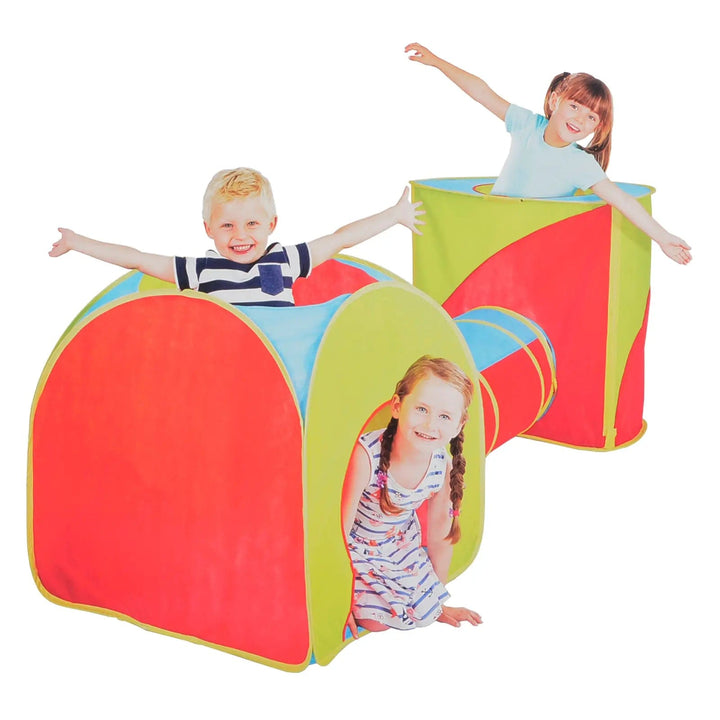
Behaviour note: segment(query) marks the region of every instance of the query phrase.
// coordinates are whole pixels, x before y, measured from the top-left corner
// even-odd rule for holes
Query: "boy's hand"
[[[76,234],[71,230],[64,228],[58,228],[58,230],[61,234],[61,239],[52,244],[52,248],[49,252],[50,257],[57,257],[64,254],[73,249],[72,244],[73,240],[76,238]]]
[[[405,48],[406,53],[413,51],[415,54],[407,56],[409,60],[432,66],[436,66],[440,59],[425,47],[417,43],[410,43]]]
[[[658,244],[664,253],[670,258],[676,262],[683,265],[689,263],[692,258],[690,251],[690,246],[685,243],[682,239],[676,236],[668,234],[668,236],[662,240],[658,240]]]
[[[478,613],[463,607],[455,607],[443,606],[441,615],[437,619],[437,621],[449,624],[455,627],[459,627],[461,622],[465,621],[475,626],[483,623],[481,617]]]
[[[421,200],[415,203],[409,203],[409,189],[406,187],[400,199],[394,208],[396,212],[396,218],[397,222],[410,229],[414,234],[423,235],[417,226],[426,224],[418,216],[425,214],[425,211],[419,209],[422,204]]]

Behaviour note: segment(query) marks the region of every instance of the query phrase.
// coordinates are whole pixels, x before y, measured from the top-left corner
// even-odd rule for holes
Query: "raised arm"
[[[689,263],[692,258],[689,247],[682,239],[667,232],[642,206],[638,201],[609,180],[605,179],[592,186],[592,191],[620,212],[629,220],[658,243],[662,251],[669,257],[676,262],[683,265]]]
[[[412,43],[406,46],[405,51],[415,53],[408,56],[411,61],[418,62],[438,69],[469,96],[478,102],[500,119],[504,121],[507,110],[510,104],[491,89],[484,80],[440,58],[423,46],[417,43]]]
[[[58,228],[62,238],[54,243],[49,253],[50,257],[57,257],[72,250],[115,265],[129,269],[136,269],[144,273],[169,282],[175,282],[173,257],[145,253],[130,247],[98,241],[78,234],[66,228]]]
[[[417,226],[425,223],[418,218],[425,212],[419,209],[421,202],[409,203],[409,191],[406,187],[400,199],[394,206],[381,212],[363,219],[355,221],[340,228],[330,235],[319,238],[308,243],[313,267],[317,266],[343,250],[356,245],[384,231],[397,224],[401,224],[411,229],[414,233],[421,234]]]

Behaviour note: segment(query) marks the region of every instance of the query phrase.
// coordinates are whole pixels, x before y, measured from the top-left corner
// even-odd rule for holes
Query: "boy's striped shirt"
[[[184,257],[174,257],[175,282],[180,290],[190,289],[210,294],[216,298],[237,306],[267,306],[278,307],[295,305],[291,287],[298,277],[309,277],[311,270],[311,260],[307,243],[285,247],[276,242],[270,245],[263,256],[254,263],[239,263],[223,257],[213,250],[209,250],[204,258]]]

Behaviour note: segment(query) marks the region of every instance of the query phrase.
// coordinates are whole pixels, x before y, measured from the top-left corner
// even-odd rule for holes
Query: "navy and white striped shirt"
[[[210,294],[216,298],[237,306],[295,306],[291,285],[300,277],[309,277],[311,270],[310,252],[307,243],[285,247],[276,242],[270,245],[263,256],[253,263],[239,263],[223,257],[213,250],[209,250],[204,258],[174,257],[174,263],[176,284],[180,290],[190,289]]]

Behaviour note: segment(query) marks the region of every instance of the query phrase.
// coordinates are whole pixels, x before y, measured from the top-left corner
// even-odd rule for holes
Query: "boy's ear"
[[[272,233],[277,225],[278,217],[276,216],[278,215],[274,216],[270,223],[270,233]]]
[[[206,234],[209,236],[207,237],[211,237],[209,227],[207,222],[203,221],[204,226]]]

